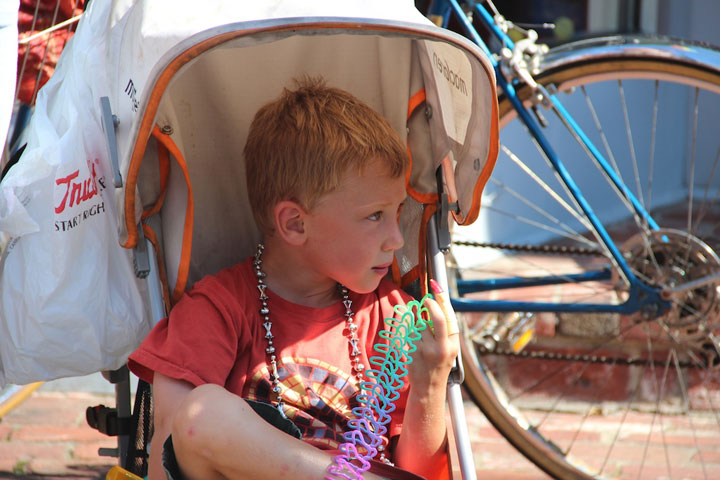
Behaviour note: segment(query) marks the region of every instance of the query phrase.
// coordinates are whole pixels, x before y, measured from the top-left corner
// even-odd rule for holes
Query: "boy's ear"
[[[306,238],[305,219],[306,212],[304,208],[296,202],[288,200],[284,200],[277,203],[273,210],[274,220],[277,234],[281,236],[283,240],[292,245],[300,245],[304,243]]]

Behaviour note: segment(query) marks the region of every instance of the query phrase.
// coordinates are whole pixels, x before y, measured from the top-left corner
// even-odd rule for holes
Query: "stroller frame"
[[[476,479],[476,472],[469,444],[469,440],[460,389],[463,379],[462,364],[457,360],[448,382],[448,398],[456,451],[458,455],[457,461],[463,479]],[[156,265],[156,260],[152,258],[145,260],[144,255],[154,256],[155,245],[148,239],[142,240],[142,228],[137,228],[138,239],[135,243],[135,264],[139,267],[137,274],[141,276],[148,275],[150,297],[154,324],[165,316],[167,293],[163,293],[163,283],[159,275],[151,269],[147,272],[143,265]],[[428,246],[427,257],[431,259],[433,275],[447,292],[449,291],[443,250],[447,251],[448,244],[441,249],[440,244],[448,242],[440,238],[448,233],[437,225],[447,225],[449,213],[447,208],[448,194],[444,197],[446,203],[443,220],[436,220],[435,216],[428,222],[427,237]],[[298,29],[298,24],[302,25],[302,20],[293,19],[277,23],[257,21],[257,29],[269,28],[276,31],[285,29],[290,26],[294,29]],[[338,27],[345,27],[345,23],[334,20],[327,21],[321,20],[324,24],[322,28],[332,29]],[[387,23],[364,21],[364,28],[389,28]],[[139,124],[139,131],[146,131],[150,126],[149,122],[155,119],[150,115],[145,115],[143,124]],[[179,68],[171,66],[160,75],[158,83],[162,83],[165,75],[174,74]],[[130,239],[124,246],[131,246],[135,223],[126,222]],[[220,33],[216,38],[221,38],[225,35],[232,36],[237,32],[234,27],[230,27],[228,33]],[[126,197],[126,211],[134,211],[134,205]],[[142,151],[142,145],[136,145],[135,152]],[[442,212],[442,192],[438,197]],[[120,446],[121,459],[123,447],[127,450],[129,446]],[[438,183],[441,188],[446,181],[442,181]],[[317,23],[312,28],[317,29]],[[132,166],[135,157],[130,162]],[[130,402],[124,399],[126,405]],[[441,34],[447,34],[446,30]],[[145,242],[146,248],[142,247]]]

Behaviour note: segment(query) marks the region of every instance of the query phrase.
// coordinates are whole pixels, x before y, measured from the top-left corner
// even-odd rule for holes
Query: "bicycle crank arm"
[[[720,273],[714,273],[671,288],[664,288],[661,292],[661,296],[664,300],[668,300],[676,296],[680,293],[698,288],[715,282],[720,280]]]

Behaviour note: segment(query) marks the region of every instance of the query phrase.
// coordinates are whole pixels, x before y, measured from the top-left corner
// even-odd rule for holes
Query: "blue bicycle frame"
[[[587,218],[595,234],[629,287],[629,297],[623,304],[496,301],[472,300],[464,298],[452,298],[452,304],[456,310],[462,312],[494,311],[499,312],[584,312],[599,313],[603,312],[627,314],[643,311],[658,313],[670,308],[671,302],[662,298],[660,289],[651,287],[638,279],[631,270],[626,261],[545,136],[537,120],[530,114],[517,94],[516,88],[521,82],[516,78],[509,80],[502,68],[500,62],[480,36],[456,0],[439,0],[431,2],[430,13],[443,19],[443,27],[447,28],[451,18],[458,20],[466,36],[484,50],[493,64],[498,85],[512,106]],[[651,230],[658,230],[658,226],[635,196],[630,192],[612,167],[566,110],[554,93],[543,92],[551,107],[572,132],[610,180],[624,200],[629,203],[640,221]],[[462,294],[482,291],[607,280],[611,277],[610,268],[578,274],[544,276],[528,278],[522,277],[472,281],[458,280],[458,292]],[[485,6],[474,2],[467,2],[482,23],[501,44],[512,51],[515,45],[511,38],[503,31]]]

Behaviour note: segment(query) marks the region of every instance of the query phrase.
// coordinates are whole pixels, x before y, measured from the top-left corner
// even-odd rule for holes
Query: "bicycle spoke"
[[[650,164],[648,188],[648,203],[645,202],[640,177],[636,150],[633,138],[633,128],[631,122],[622,79],[617,80],[621,108],[623,115],[627,144],[633,170],[638,199],[643,207],[647,210],[650,205],[650,189],[652,182],[652,174],[655,152],[655,144],[657,125],[659,81],[654,80],[654,96],[649,158]],[[591,98],[585,86],[581,86],[581,90],[591,116],[606,151],[607,159],[613,170],[620,180],[621,188],[626,189],[626,183],[623,177],[622,171],[619,167],[605,132]],[[647,222],[638,220],[638,225],[647,227]],[[633,211],[631,204],[626,202],[629,211]]]
[[[635,387],[629,401],[626,406],[623,412],[622,417],[616,430],[613,438],[610,443],[609,448],[602,463],[602,465],[599,471],[600,472],[604,471],[613,449],[614,448],[620,433],[626,420],[631,407],[635,401],[640,388],[639,384],[635,386]]]
[[[665,364],[661,386],[656,407],[658,412],[661,412],[661,408],[660,403],[664,397],[666,383],[667,381],[667,376],[670,368],[670,364],[671,358],[670,354],[668,353]],[[671,474],[671,468],[670,464],[669,455],[667,451],[667,442],[665,436],[665,430],[663,422],[663,417],[664,416],[660,415],[660,429],[662,440],[662,442],[665,454],[666,466],[668,474]]]
[[[693,115],[691,152],[690,163],[690,168],[688,186],[689,190],[688,211],[687,228],[688,232],[693,233],[692,211],[694,200],[695,161],[697,133],[699,97],[699,89],[695,87]]]
[[[495,178],[491,177],[490,180],[493,184],[507,192],[515,198],[540,215],[543,216],[556,225],[571,235],[569,238],[577,239],[584,238],[580,233],[573,229],[565,223],[560,221],[557,217],[553,216],[549,213],[531,202],[525,197]]]
[[[628,189],[622,178],[620,170],[615,162],[614,156],[610,155],[612,159],[611,164],[614,173],[618,176],[620,185],[615,184],[605,173],[593,154],[588,147],[582,140],[562,113],[555,108],[554,111],[560,121],[571,133],[574,139],[583,150],[588,158],[593,159],[593,165],[602,172],[605,179],[612,188],[619,192],[618,198],[624,203],[627,210],[632,214],[637,226],[643,225],[629,200]],[[603,128],[599,126],[600,135],[604,137]]]
[[[655,367],[654,354],[650,332],[647,324],[643,324],[643,328],[646,338],[646,344],[648,351],[650,373],[650,377],[656,393],[656,405],[651,420],[650,425],[644,447],[637,478],[639,479],[645,464],[654,426],[659,410],[658,410],[660,398],[658,384],[655,372]]]
[[[621,170],[618,165],[609,143],[606,133],[600,121],[593,103],[585,87],[582,85],[581,89],[585,98],[586,103],[590,112],[596,128],[600,136],[606,151],[610,163],[615,173],[619,178],[623,186],[626,184],[623,178]],[[637,163],[635,159],[635,154],[628,114],[621,83],[619,80],[624,115],[631,155],[635,164]],[[633,211],[631,204],[625,198],[625,204],[629,211]],[[639,176],[636,176],[636,182],[639,188]],[[599,164],[595,163],[596,167],[602,172]],[[645,220],[643,223],[647,223]]]
[[[618,166],[614,155],[611,148],[606,134],[600,121],[593,103],[584,85],[580,87],[583,94],[590,113],[596,128],[600,136],[606,152],[608,161],[609,161],[617,175],[622,179],[622,175]]]
[[[648,172],[647,189],[646,195],[647,199],[646,209],[650,211],[652,207],[652,188],[654,167],[657,125],[659,99],[658,95],[659,87],[659,80],[654,80],[654,88],[651,130],[651,137],[649,147],[649,156],[648,160],[649,166]],[[649,229],[646,220],[643,225],[645,230]]]
[[[553,234],[561,237],[574,240],[587,245],[592,248],[597,248],[600,246],[597,243],[592,241],[581,235],[572,235],[563,230],[559,229],[553,227],[520,215],[501,210],[490,205],[483,206],[483,208],[507,217],[519,222],[536,227]]]
[[[647,187],[647,204],[644,206],[647,212],[651,212],[653,168],[654,170],[655,149],[657,124],[658,108],[659,100],[658,102],[659,81],[655,79],[654,84],[653,109],[651,131],[650,149],[649,158],[649,167]],[[661,272],[656,256],[649,242],[649,238],[645,235],[644,239],[646,249],[652,261],[657,275]],[[647,232],[649,228],[647,217],[644,217],[642,229]],[[640,186],[638,186],[640,192]]]
[[[633,138],[629,115],[622,80],[618,80],[618,84],[620,95],[623,113],[630,156],[638,195],[640,203],[645,209],[646,207],[643,197],[636,153]]]
[[[572,437],[566,450],[566,454],[570,452],[578,439],[588,418],[595,410],[600,402],[600,396],[605,386],[609,385],[610,373],[615,366],[614,362],[605,377],[605,382],[601,387],[603,388],[598,388],[592,400],[588,402],[587,408],[586,408]],[[580,375],[578,375],[576,381],[580,381]]]
[[[531,391],[536,388],[541,384],[547,381],[555,376],[565,372],[573,366],[569,361],[568,364],[558,370],[553,371],[543,376],[521,391],[514,397],[508,397],[512,399],[516,398],[520,395],[523,395]],[[617,335],[600,343],[587,351],[586,354],[591,355],[608,346],[617,338],[621,338],[626,333],[632,329],[635,326],[633,325],[628,327]]]
[[[676,374],[678,378],[678,382],[680,386],[681,393],[685,404],[689,406],[690,402],[682,369],[680,367],[676,352],[673,350],[674,365],[676,370]],[[693,437],[694,444],[699,456],[701,465],[705,478],[708,478],[705,464],[702,459],[702,453],[699,448],[696,431],[693,424],[692,416],[688,415],[688,419]]]
[[[637,225],[644,231],[648,231],[648,224],[647,215],[641,217],[635,210],[628,198],[626,184],[611,148],[606,134],[593,103],[586,89],[583,85],[581,89],[588,109],[605,148],[608,158],[613,170],[620,180],[622,187],[620,198],[624,203],[626,208],[632,215]],[[644,204],[639,172],[628,111],[622,81],[618,79],[618,84],[628,144],[633,167],[636,186],[641,204],[647,212],[649,207]],[[651,143],[654,149],[655,124],[657,116],[657,97],[658,81],[655,81],[655,94],[654,111]],[[647,238],[644,238],[648,252],[649,252],[657,270],[660,270]],[[611,187],[618,189],[604,173],[598,162],[592,162],[606,179]],[[654,153],[650,153],[653,159]]]
[[[708,197],[716,169],[717,166],[720,159],[720,148],[718,148],[714,161],[712,165],[706,187],[704,192],[702,204],[698,210],[699,212],[695,220],[695,224],[692,229],[696,231],[713,205],[715,205],[720,195],[720,187],[718,190],[713,197],[713,198],[708,201]]]
[[[578,210],[570,206],[565,200],[560,197],[558,193],[554,190],[534,172],[516,155],[505,145],[501,145],[502,150],[517,166],[549,195],[553,199],[583,225],[587,228],[591,230],[591,225],[589,221],[578,212]]]

